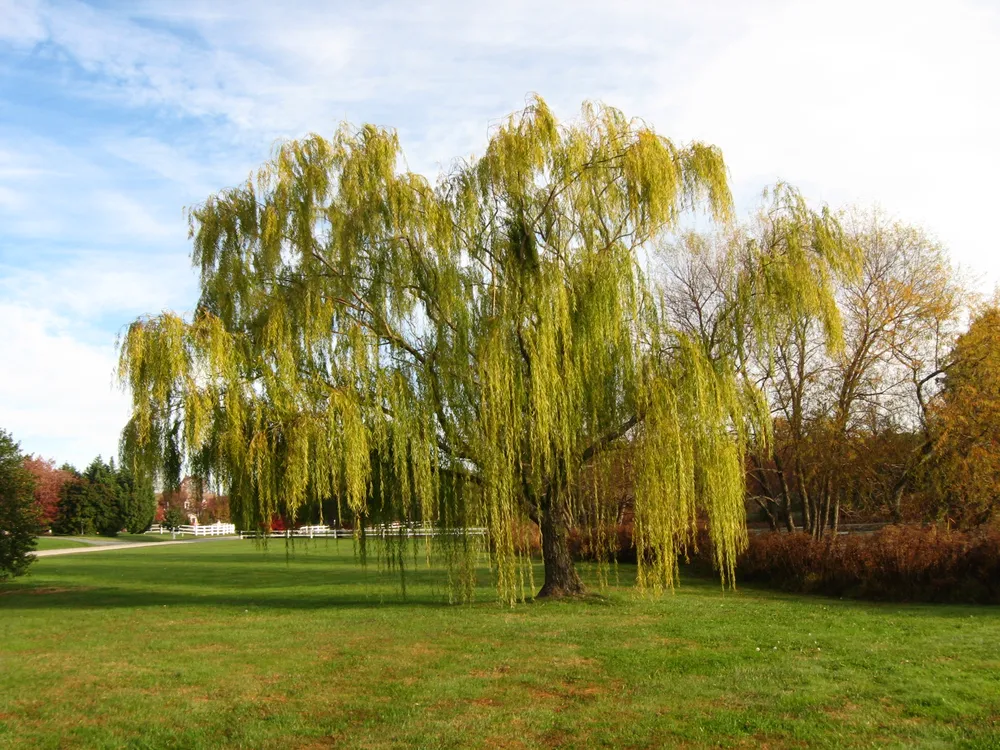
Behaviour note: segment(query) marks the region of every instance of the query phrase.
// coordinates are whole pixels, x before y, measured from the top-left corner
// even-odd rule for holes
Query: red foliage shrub
[[[289,528],[286,524],[285,519],[280,515],[276,514],[270,519],[269,528],[272,531],[284,531]]]
[[[591,528],[573,528],[569,534],[569,548],[574,560],[594,562],[598,560],[600,541],[595,530]],[[627,563],[637,563],[637,554],[634,539],[634,524],[628,519],[626,523],[617,524],[611,532],[615,537],[610,556],[618,562]],[[682,562],[694,564],[698,570],[707,572],[714,564],[710,553],[712,546],[707,528],[703,523],[698,525],[694,544],[689,547],[687,560],[682,554]]]
[[[749,548],[739,559],[737,571],[738,579],[763,583],[789,591],[880,600],[982,603],[1000,603],[1000,531],[994,529],[968,533],[930,528],[890,526],[870,535],[855,535],[816,540],[805,534],[772,533],[752,535]]]
[[[520,523],[515,525],[514,532],[514,547],[518,554],[526,555],[530,557],[540,557],[541,553],[541,535],[538,526],[532,523]]]
[[[596,530],[591,528],[573,528],[569,533],[568,541],[570,552],[574,560],[583,561],[598,561],[600,548],[611,541],[611,557],[619,562],[636,562],[636,554],[633,537],[633,525],[629,524],[620,524],[604,532],[613,534],[614,540],[610,540],[606,537],[602,540]],[[608,557],[607,552],[604,557]]]

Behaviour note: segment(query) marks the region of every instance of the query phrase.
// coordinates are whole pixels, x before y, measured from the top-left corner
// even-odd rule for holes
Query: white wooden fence
[[[313,525],[284,530],[272,530],[265,535],[262,531],[236,531],[235,524],[218,522],[210,525],[182,525],[173,529],[161,524],[153,524],[146,533],[151,534],[178,533],[197,536],[230,536],[238,534],[241,539],[266,537],[271,538],[353,538],[354,530],[332,528],[327,525]],[[442,529],[431,527],[405,526],[398,523],[365,529],[366,536],[376,537],[400,536],[411,537],[430,537],[442,535],[458,535],[485,536],[487,529],[480,527],[472,527],[465,529]]]
[[[153,524],[146,533],[153,533],[160,534],[175,532],[197,536],[230,536],[236,534],[236,530],[235,525],[230,523],[216,522],[217,523],[206,525],[182,525],[173,530],[169,527],[159,524]]]
[[[472,527],[465,529],[448,529],[444,530],[432,527],[411,527],[397,524],[367,528],[364,533],[368,536],[381,537],[394,536],[417,537],[429,537],[443,535],[459,535],[464,533],[474,536],[485,536],[487,529],[480,527]],[[265,537],[270,538],[353,538],[354,530],[331,528],[325,525],[316,525],[284,530],[273,530],[265,534],[259,531],[239,531],[240,539]]]

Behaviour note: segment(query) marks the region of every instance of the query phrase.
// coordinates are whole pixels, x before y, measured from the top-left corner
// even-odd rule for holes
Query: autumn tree
[[[665,287],[666,314],[674,327],[699,343],[712,359],[731,362],[741,388],[764,397],[772,418],[752,425],[747,454],[750,498],[764,511],[774,529],[780,523],[794,531],[793,498],[806,495],[804,486],[789,486],[800,473],[784,467],[785,451],[775,451],[775,446],[805,445],[808,385],[815,379],[824,355],[842,346],[842,321],[835,294],[847,280],[856,277],[859,250],[856,239],[846,234],[837,216],[825,208],[820,214],[811,211],[802,195],[787,184],[780,183],[764,191],[762,204],[752,222],[716,235],[687,234],[666,250],[660,271]],[[822,287],[790,285],[786,294],[795,301],[764,325],[746,311],[746,295],[763,291],[747,285],[743,279],[754,278],[760,258],[784,257],[803,248],[812,248],[810,274],[825,281]],[[821,259],[828,256],[822,247],[837,246],[843,262],[832,275]]]
[[[950,339],[955,335],[966,298],[942,246],[917,228],[889,220],[879,212],[849,211],[840,217],[846,236],[859,252],[860,273],[840,279],[835,295],[844,333],[840,345],[832,349],[824,345],[824,321],[804,315],[781,335],[767,386],[779,417],[774,466],[778,486],[795,494],[806,528],[816,537],[838,527],[842,505],[897,509],[896,485],[915,443],[911,437],[925,418],[920,405],[928,381],[940,367]],[[870,495],[879,490],[877,501]]]
[[[758,505],[774,528],[796,529],[796,515],[816,537],[838,527],[841,507],[898,515],[899,494],[926,422],[925,407],[957,330],[967,298],[942,246],[917,228],[891,220],[879,211],[849,210],[829,219],[857,253],[858,272],[833,278],[835,310],[789,316],[768,331],[773,345],[760,347],[750,326],[745,326],[736,367],[747,385],[765,391],[774,420],[772,441],[753,439],[748,454],[750,499]],[[747,225],[718,235],[689,235],[682,238],[681,252],[668,253],[662,272],[666,283],[669,313],[677,326],[716,352],[728,339],[718,336],[740,290],[738,280],[750,246],[772,247],[788,241],[788,229],[803,226],[801,219],[789,223],[796,194],[780,184],[770,191],[756,218]],[[832,324],[843,334],[837,338],[829,336]]]
[[[73,473],[63,468],[56,468],[54,460],[47,460],[40,457],[29,456],[25,459],[24,466],[31,472],[35,479],[35,488],[34,495],[39,517],[39,523],[42,528],[49,528],[57,519],[59,511],[59,501],[63,485],[72,480]]]
[[[932,493],[937,516],[958,525],[977,525],[994,521],[1000,514],[1000,307],[990,306],[978,313],[967,331],[957,339],[941,378],[942,390],[931,403],[928,434],[929,442],[923,446],[922,456],[926,457],[921,473],[925,487]]]
[[[21,454],[19,446],[7,432],[0,430],[0,581],[23,574],[34,559],[32,552],[36,546],[35,536],[38,520],[34,499],[34,476],[24,465],[25,457]]]
[[[316,135],[280,146],[272,160],[243,185],[217,193],[192,212],[193,260],[201,275],[201,299],[191,321],[169,314],[134,321],[121,343],[120,375],[133,397],[133,413],[122,440],[136,471],[157,471],[175,483],[182,463],[226,486],[235,518],[251,529],[325,498],[337,498],[357,529],[382,521],[407,521],[452,528],[484,525],[499,597],[509,603],[529,595],[531,566],[518,556],[517,534],[530,521],[540,527],[545,578],[539,596],[575,595],[583,590],[568,551],[567,534],[581,508],[574,481],[584,466],[600,467],[608,452],[625,443],[635,448],[638,585],[656,590],[673,585],[678,553],[691,541],[698,513],[707,519],[719,569],[727,580],[745,539],[743,465],[749,430],[761,420],[760,399],[735,376],[732,358],[742,326],[749,325],[765,343],[770,328],[789,315],[827,315],[832,297],[830,281],[850,256],[831,222],[807,211],[783,218],[809,229],[787,242],[749,248],[724,345],[715,354],[670,323],[647,269],[647,252],[676,228],[683,213],[700,206],[720,221],[730,220],[731,200],[722,155],[713,146],[677,144],[610,107],[586,105],[578,121],[559,124],[541,98],[494,129],[482,157],[462,161],[435,183],[400,169],[402,154],[394,131],[343,126],[330,141]],[[474,558],[441,535],[457,599],[472,596]]]
[[[863,492],[860,486],[851,487],[852,467],[865,461],[858,451],[874,444],[864,436],[883,436],[891,442],[893,435],[916,429],[925,416],[920,406],[925,384],[942,365],[956,333],[968,299],[942,245],[920,229],[887,219],[880,211],[849,213],[844,223],[863,251],[862,274],[855,280],[845,283],[839,296],[845,322],[845,346],[833,360],[827,374],[830,441],[824,450],[820,507],[826,511],[820,521],[836,527],[841,502],[847,494]],[[895,496],[887,496],[892,513],[900,518]],[[887,473],[897,477],[902,473],[887,461]]]

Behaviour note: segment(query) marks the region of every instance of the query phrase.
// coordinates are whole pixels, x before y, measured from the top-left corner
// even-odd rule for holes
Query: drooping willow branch
[[[589,492],[590,512],[580,507],[582,470],[606,471],[611,446],[627,445],[635,453],[637,542],[641,551],[640,586],[672,586],[677,554],[691,540],[697,515],[707,517],[721,569],[727,578],[744,539],[743,457],[756,403],[734,374],[732,344],[719,356],[672,330],[639,256],[695,206],[705,206],[718,221],[729,221],[732,210],[725,166],[717,148],[698,143],[679,145],[610,107],[586,105],[579,120],[560,124],[540,98],[493,130],[483,157],[462,163],[435,184],[403,170],[397,134],[371,126],[343,127],[329,140],[316,136],[284,144],[246,184],[211,196],[190,214],[195,264],[202,280],[198,313],[189,321],[168,313],[134,322],[121,342],[120,377],[132,394],[133,414],[122,440],[129,458],[147,471],[177,471],[179,456],[225,485],[240,521],[258,527],[334,500],[356,519],[489,529],[488,552],[500,600],[511,602],[527,596],[531,579],[520,539],[529,520],[549,529],[547,569],[555,565],[569,524],[603,516],[601,492]],[[774,219],[801,230],[756,252],[718,337],[735,342],[747,321],[766,333],[783,317],[805,309],[826,309],[826,279],[844,264],[844,251],[825,222],[791,198]],[[445,549],[457,599],[469,597],[474,587],[468,544]]]

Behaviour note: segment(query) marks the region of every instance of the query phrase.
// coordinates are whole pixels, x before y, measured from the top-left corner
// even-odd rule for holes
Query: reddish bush
[[[515,525],[514,532],[514,546],[518,554],[526,555],[532,557],[539,557],[541,554],[541,535],[538,526],[532,523],[520,523]]]
[[[601,556],[598,551],[611,540],[611,556],[619,562],[636,562],[636,555],[633,537],[633,529],[632,524],[619,524],[613,528],[605,530],[604,534],[609,534],[615,536],[613,541],[604,536],[603,540],[594,528],[575,528],[570,531],[568,540],[571,554],[575,560],[588,561],[597,561]],[[606,552],[604,558],[609,557]]]
[[[856,535],[816,540],[805,534],[772,533],[752,535],[749,548],[739,559],[737,574],[739,580],[759,582],[789,591],[882,600],[984,603],[1000,603],[1000,530],[990,530],[968,533],[929,528],[889,526],[871,535]]]

